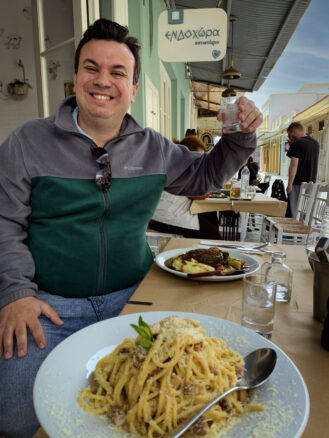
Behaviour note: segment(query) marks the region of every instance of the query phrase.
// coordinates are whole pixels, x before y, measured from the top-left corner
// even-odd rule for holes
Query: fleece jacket
[[[77,104],[74,96],[63,101],[55,116],[29,121],[18,127],[0,147],[0,307],[25,296],[35,296],[39,290],[66,297],[86,297],[110,293],[130,286],[143,277],[153,261],[151,252],[146,241],[146,230],[148,222],[152,217],[163,189],[175,195],[198,196],[219,189],[236,171],[252,153],[256,146],[256,134],[236,134],[224,135],[211,152],[204,154],[189,151],[185,146],[176,145],[154,130],[141,127],[128,113],[124,118],[118,136],[107,142],[104,147],[110,157],[112,173],[112,184],[108,192],[103,192],[96,187],[95,176],[100,167],[89,149],[96,146],[92,139],[80,133],[71,115]]]

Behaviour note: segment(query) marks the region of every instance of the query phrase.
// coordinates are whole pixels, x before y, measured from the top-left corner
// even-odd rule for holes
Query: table
[[[275,320],[272,341],[284,351],[294,362],[302,374],[307,385],[310,396],[310,417],[303,438],[323,437],[328,436],[329,424],[329,353],[320,346],[320,338],[322,330],[322,324],[313,319],[313,275],[306,256],[304,247],[296,245],[275,245],[275,249],[280,249],[286,252],[287,256],[286,262],[293,270],[293,284],[292,299],[290,303],[277,303]],[[240,323],[241,311],[242,281],[238,280],[230,282],[218,283],[189,281],[165,272],[153,264],[146,276],[131,298],[135,301],[152,302],[152,306],[129,304],[125,306],[121,314],[125,314],[152,311],[181,311],[205,314],[214,316]],[[171,239],[165,249],[192,247],[199,243],[199,239]],[[261,263],[267,261],[269,256],[252,255]],[[34,438],[47,438],[41,428]]]
[[[251,213],[256,213],[268,216],[285,216],[287,206],[286,202],[265,195],[261,193],[257,193],[253,200],[235,200],[227,198],[207,198],[203,200],[194,200],[191,205],[190,210],[191,214],[195,214],[213,211],[232,211],[241,213],[241,241],[245,241],[246,237],[247,225],[250,212]]]
[[[329,353],[320,346],[320,338],[323,324],[313,319],[313,275],[306,256],[304,247],[299,245],[275,245],[275,248],[285,251],[287,255],[286,263],[293,269],[293,284],[292,299],[290,303],[277,303],[273,336],[271,340],[285,352],[294,362],[302,374],[307,385],[310,397],[310,416],[303,438],[328,437],[329,423]],[[235,322],[240,324],[242,302],[241,298],[242,284],[240,280],[222,283],[213,283],[189,281],[170,274],[153,265],[144,280],[130,300],[154,302],[152,306],[133,305],[127,304],[121,314],[166,310],[191,312],[212,315]],[[165,250],[183,247],[192,247],[198,245],[199,239],[171,239]],[[267,261],[269,257],[252,255],[261,263]],[[220,290],[220,300],[217,298]]]

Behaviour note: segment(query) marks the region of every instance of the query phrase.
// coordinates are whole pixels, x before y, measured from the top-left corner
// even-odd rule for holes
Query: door
[[[73,93],[74,54],[77,46],[84,32],[87,28],[89,24],[94,22],[99,16],[99,0],[32,0],[33,14],[36,65],[38,89],[38,110],[40,117],[46,117],[56,112],[58,106],[63,99]]]
[[[180,117],[181,135],[181,140],[185,135],[186,128],[185,123],[185,99],[183,95],[184,94],[181,94],[180,105]]]
[[[150,127],[157,131],[158,131],[159,127],[159,102],[158,91],[148,76],[145,73],[145,96],[146,118],[146,127]]]
[[[160,88],[161,92],[160,97],[160,131],[163,135],[169,139],[171,139],[172,135],[171,122],[171,81],[169,76],[165,68],[160,61]]]

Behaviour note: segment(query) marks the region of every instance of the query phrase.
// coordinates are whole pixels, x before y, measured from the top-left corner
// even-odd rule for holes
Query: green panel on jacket
[[[166,181],[166,175],[151,175],[131,178],[113,178],[110,190],[105,194],[96,188],[94,180],[81,180],[53,177],[37,177],[32,179],[31,213],[28,244],[36,265],[35,281],[41,290],[68,297],[85,297],[112,292],[128,287],[144,276],[153,261],[151,252],[146,242],[145,234],[148,222],[152,217]]]

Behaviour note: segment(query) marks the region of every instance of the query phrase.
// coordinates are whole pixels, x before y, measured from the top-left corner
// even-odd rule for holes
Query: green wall
[[[145,72],[159,91],[159,99],[160,97],[160,60],[157,53],[158,40],[157,29],[158,17],[166,8],[163,0],[128,0],[129,12],[129,26],[130,34],[137,37],[141,44],[141,61],[142,67],[139,82],[139,87],[135,101],[131,108],[131,115],[143,126],[145,126]],[[172,90],[172,136],[179,139],[183,138],[190,119],[189,112],[189,89],[190,81],[185,78],[185,63],[164,63],[163,63],[171,80]],[[111,9],[102,8],[102,15],[106,18],[112,19],[107,12]]]

